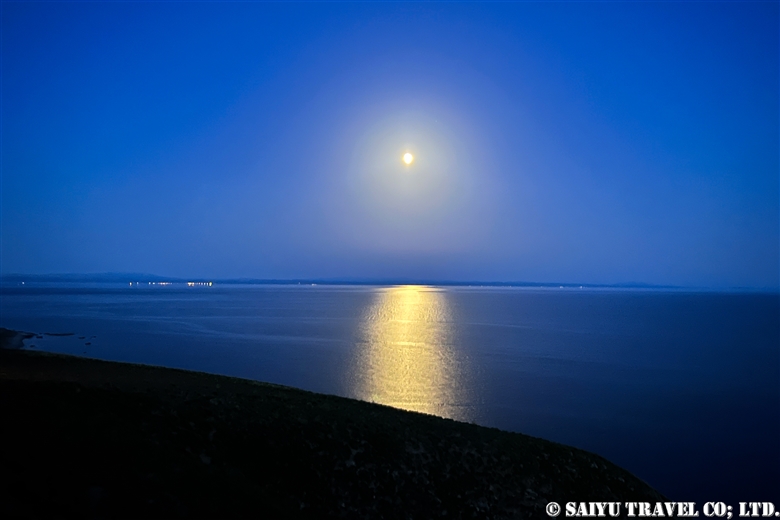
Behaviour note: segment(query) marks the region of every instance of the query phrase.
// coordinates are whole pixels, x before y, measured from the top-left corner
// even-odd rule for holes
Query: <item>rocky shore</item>
[[[22,348],[25,336],[0,328],[3,347],[0,351],[0,516],[4,518],[379,518],[548,518],[544,507],[551,501],[659,501],[664,497],[637,478],[595,454],[540,439],[334,396],[210,374],[41,353]]]

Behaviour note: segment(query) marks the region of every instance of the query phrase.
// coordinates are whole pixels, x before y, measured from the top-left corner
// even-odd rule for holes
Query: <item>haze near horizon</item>
[[[398,279],[440,281],[523,281],[765,288],[780,289],[779,9],[777,2],[541,3],[2,3],[2,167],[0,273],[145,272],[174,277],[285,279]]]

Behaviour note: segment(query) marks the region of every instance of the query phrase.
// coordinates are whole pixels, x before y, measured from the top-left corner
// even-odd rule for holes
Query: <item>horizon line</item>
[[[635,281],[629,282],[598,283],[588,282],[574,282],[483,280],[438,280],[419,278],[389,277],[361,278],[339,277],[317,278],[272,278],[238,277],[210,278],[201,276],[188,278],[178,276],[169,277],[146,273],[101,272],[99,273],[56,273],[36,274],[12,273],[0,274],[0,282],[83,282],[126,283],[149,284],[163,282],[176,283],[199,282],[209,282],[228,285],[246,284],[251,285],[406,285],[513,287],[574,288],[628,288],[692,290],[723,290],[727,291],[742,290],[754,292],[780,292],[780,287],[725,286],[721,287],[689,285],[661,284]]]

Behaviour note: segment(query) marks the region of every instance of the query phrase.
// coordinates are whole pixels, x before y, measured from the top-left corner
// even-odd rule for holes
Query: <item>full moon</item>
[[[414,158],[412,154],[408,152],[403,155],[403,161],[406,165],[410,165],[413,162]]]

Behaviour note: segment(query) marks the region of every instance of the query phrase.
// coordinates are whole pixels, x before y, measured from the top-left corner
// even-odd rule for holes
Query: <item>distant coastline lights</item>
[[[174,282],[145,282],[147,283],[139,282],[129,282],[129,284],[132,288],[133,285],[137,286],[144,285],[159,285],[166,286],[174,284]],[[185,283],[190,287],[199,286],[206,286],[211,287],[214,283],[210,281],[202,282],[197,282],[189,281]]]

